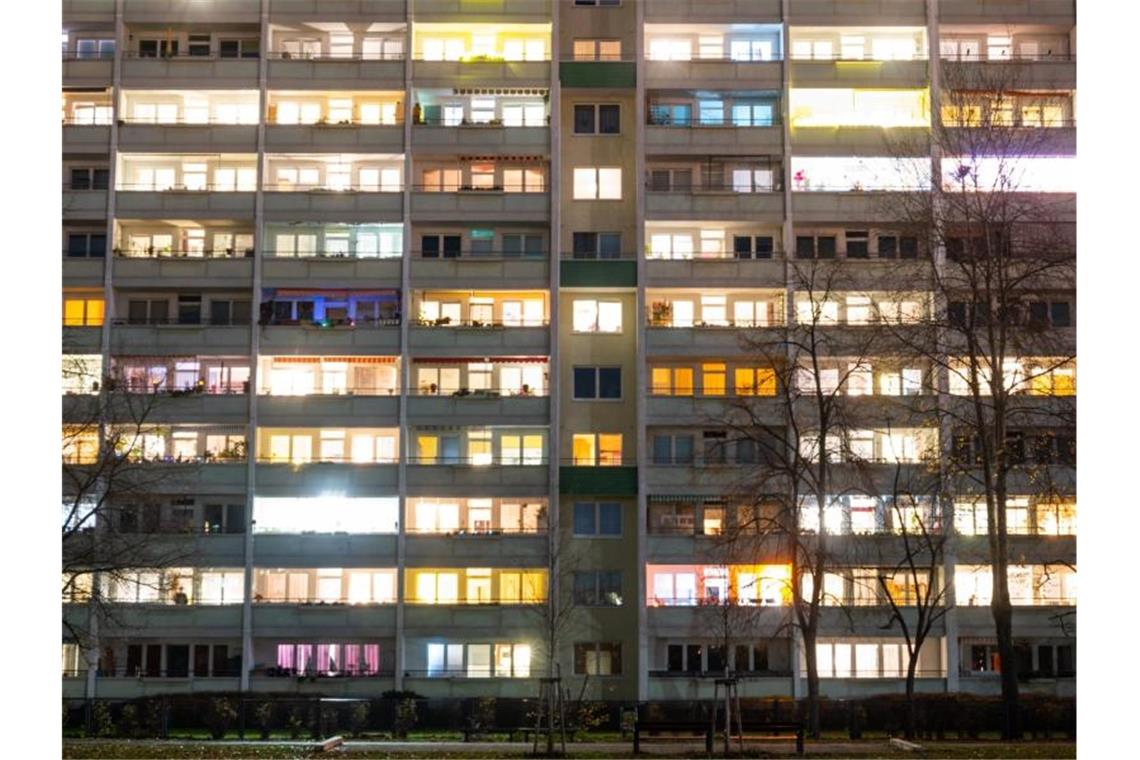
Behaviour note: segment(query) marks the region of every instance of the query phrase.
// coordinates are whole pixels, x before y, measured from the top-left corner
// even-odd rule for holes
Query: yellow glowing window
[[[651,368],[651,394],[656,395],[671,395],[672,391],[672,371],[668,368]]]
[[[725,395],[726,389],[726,365],[722,363],[707,363],[702,365],[702,389],[703,395],[710,396],[721,396]]]
[[[776,392],[776,376],[774,370],[767,368],[737,368],[734,374],[735,393],[740,396],[774,396]]]
[[[572,456],[574,465],[585,466],[593,466],[596,462],[596,455],[595,436],[592,434],[574,434],[572,441]]]
[[[421,435],[416,438],[417,449],[416,453],[418,461],[422,464],[434,464],[437,460],[439,449],[439,441],[436,436],[426,435]]]
[[[976,105],[969,106],[943,106],[942,111],[942,118],[943,124],[947,126],[974,127],[980,126],[981,122],[981,107]]]
[[[1075,395],[1075,371],[1072,369],[1056,369],[1052,374],[1052,394],[1056,396],[1070,396]]]
[[[599,457],[598,464],[602,466],[620,466],[622,463],[622,438],[621,434],[599,434],[598,439]]]
[[[102,326],[104,313],[104,303],[102,299],[93,299],[72,298],[64,300],[64,326]]]
[[[793,127],[839,127],[844,126],[919,127],[929,124],[929,107],[927,91],[923,89],[865,90],[838,88],[816,89],[795,88],[791,90],[789,105]]]
[[[694,393],[694,371],[690,368],[676,368],[674,371],[674,395],[683,396],[692,396]]]

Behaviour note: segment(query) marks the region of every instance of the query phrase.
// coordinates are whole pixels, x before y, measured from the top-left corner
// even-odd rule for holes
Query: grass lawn
[[[907,752],[891,748],[883,740],[808,742],[806,757],[835,759],[842,758],[956,758],[1028,760],[1063,759],[1076,758],[1076,744],[1066,741],[1027,741],[1014,744],[980,741],[922,743],[923,752]],[[161,742],[118,740],[74,741],[64,739],[62,758],[122,759],[127,760],[141,759],[226,758],[308,758],[328,756],[310,752],[307,747],[276,743],[220,744],[208,741],[181,741]],[[515,743],[510,751],[490,750],[485,747],[437,746],[428,743],[416,748],[355,745],[350,744],[340,753],[364,760],[370,758],[468,758],[475,760],[507,757],[526,757],[529,753],[529,744]],[[608,745],[585,743],[569,747],[569,757],[585,760],[633,757],[630,744]],[[655,745],[643,757],[681,758],[704,756],[693,749],[681,746]],[[766,749],[747,749],[743,757],[756,758],[793,757],[790,746],[779,745]]]

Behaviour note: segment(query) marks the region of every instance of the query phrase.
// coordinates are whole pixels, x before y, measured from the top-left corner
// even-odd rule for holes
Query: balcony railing
[[[793,53],[789,60],[800,62],[818,61],[823,62],[862,62],[885,63],[901,63],[924,62],[928,60],[926,52],[916,53],[906,58],[876,58],[870,53],[866,53],[861,56],[853,56],[838,51],[827,55],[814,53],[807,56],[798,56]]]
[[[1062,52],[1056,53],[1050,52],[1031,54],[1016,51],[1008,55],[992,58],[981,55],[981,53],[949,56],[943,55],[939,58],[942,62],[961,63],[993,63],[1016,62],[1073,62],[1077,59],[1075,53]]]
[[[192,259],[217,258],[251,258],[254,254],[254,248],[237,249],[233,248],[219,249],[198,249],[194,250],[165,248],[157,249],[150,247],[142,251],[129,249],[125,250],[120,247],[115,247],[112,254],[119,258],[132,258],[136,259],[159,258]]]
[[[110,668],[101,667],[97,669],[98,678],[191,678],[195,679],[212,678],[238,678],[241,673],[240,667],[229,667],[221,669],[216,668],[210,673],[195,672],[189,668],[168,668],[164,669],[141,666],[136,667]],[[88,672],[88,668],[78,668],[74,669],[63,669],[63,678],[72,678],[85,677]]]
[[[366,666],[362,665],[356,670],[321,671],[313,669],[300,670],[292,668],[273,666],[254,668],[251,672],[252,676],[320,679],[347,678],[351,679],[368,678],[389,678],[394,676],[393,668],[369,670]]]
[[[682,254],[674,253],[655,253],[651,251],[646,251],[645,258],[651,261],[701,261],[705,260],[716,261],[757,260],[769,260],[783,257],[784,253],[783,249],[775,249],[765,252],[746,252],[738,253],[728,250],[717,253],[709,253],[697,251]]]
[[[697,193],[701,192],[718,193],[730,193],[755,195],[782,192],[782,183],[775,182],[770,186],[738,185],[730,181],[718,181],[714,180],[696,181],[688,183],[672,183],[665,185],[655,183],[651,180],[646,180],[645,189],[649,192],[672,193]]]
[[[448,317],[442,317],[434,320],[430,319],[418,318],[414,324],[419,327],[442,328],[453,328],[500,329],[548,326],[549,322],[545,318],[541,320],[533,319],[522,319],[515,321],[466,319],[454,320]]]
[[[243,395],[248,393],[249,387],[248,381],[237,383],[209,384],[204,380],[198,380],[194,385],[185,384],[181,387],[176,386],[173,381],[167,381],[150,384],[144,382],[116,378],[108,382],[108,389],[120,388],[127,393],[151,395],[165,395],[173,397],[179,397],[209,395]]]
[[[390,397],[399,395],[399,389],[386,386],[367,386],[358,385],[337,390],[329,390],[315,391],[303,394],[274,394],[269,387],[259,388],[258,395],[264,397],[284,399],[323,398],[358,396],[375,396]]]
[[[194,327],[219,326],[250,326],[250,320],[231,319],[227,320],[214,320],[204,317],[186,317],[157,319],[151,318],[118,317],[112,320],[113,326],[156,326],[160,327],[167,326]]]
[[[251,193],[256,191],[256,186],[240,186],[230,183],[214,183],[208,182],[198,183],[188,186],[184,183],[175,183],[168,185],[161,185],[153,183],[137,183],[119,182],[116,189],[120,191],[137,192],[164,192],[191,193],[214,192],[238,192]]]
[[[125,124],[164,127],[194,126],[198,127],[209,126],[231,126],[254,127],[258,126],[259,120],[247,121],[239,121],[231,119],[224,119],[214,116],[190,119],[184,116],[180,116],[173,119],[166,119],[144,118],[128,115],[119,117],[117,121],[121,126]]]
[[[411,605],[424,606],[511,606],[541,604],[546,602],[545,597],[531,600],[525,600],[517,598],[487,598],[459,598],[443,600],[421,600],[413,598],[406,598],[405,603]]]
[[[282,51],[278,50],[268,52],[267,57],[271,60],[284,60],[320,62],[353,61],[404,61],[409,59],[403,51],[393,52],[341,54]]]
[[[425,252],[421,250],[411,250],[411,254],[421,259],[433,261],[440,260],[491,261],[540,260],[549,255],[549,251],[529,252],[519,251],[491,250],[474,252],[469,250],[464,252],[448,251],[442,251]]]
[[[550,123],[550,115],[546,114],[542,124],[521,123],[507,124],[500,118],[496,118],[480,122],[471,121],[466,117],[459,121],[446,119],[442,116],[428,118],[422,115],[413,122],[415,126],[472,129],[486,129],[490,128],[497,129],[532,128],[547,127]]]
[[[325,184],[279,183],[267,183],[263,185],[263,190],[277,192],[302,192],[335,194],[349,192],[387,193],[395,194],[403,192],[403,186],[363,185],[354,185],[332,186]]]
[[[162,51],[154,53],[144,53],[137,51],[123,51],[123,59],[154,60],[199,60],[203,61],[226,60],[256,60],[260,57],[259,53],[253,51],[239,55],[224,55],[219,52],[198,53],[182,52],[168,52]]]
[[[366,460],[361,460],[354,458],[350,455],[312,455],[304,457],[286,457],[267,454],[262,454],[257,457],[256,462],[264,464],[282,464],[295,466],[299,465],[320,464],[382,465],[393,465],[398,464],[398,457],[386,458],[374,458]]]
[[[346,596],[341,596],[333,598],[315,598],[309,595],[297,596],[286,595],[269,598],[254,592],[252,600],[254,604],[291,604],[313,606],[368,606],[391,605],[396,604],[396,598],[394,597],[377,600],[352,600]]]
[[[446,397],[480,399],[494,400],[504,398],[524,398],[547,397],[548,393],[544,389],[537,392],[525,385],[520,388],[514,387],[492,387],[473,389],[465,387],[454,389],[440,389],[432,387],[421,387],[409,391],[409,395],[432,397]]]
[[[269,249],[263,251],[263,257],[284,260],[295,259],[299,260],[314,259],[352,259],[363,260],[376,259],[389,260],[402,258],[402,252],[376,253],[349,252],[340,250],[317,250],[305,252],[297,252],[293,250],[285,250]]]
[[[531,528],[510,528],[506,527],[496,528],[458,528],[447,530],[420,528],[407,528],[405,532],[409,535],[427,537],[483,537],[506,536],[532,536],[545,535],[548,531],[546,526]]]
[[[371,328],[379,328],[399,326],[401,322],[400,316],[397,312],[394,316],[386,317],[376,317],[329,319],[318,320],[309,318],[305,319],[278,319],[270,317],[260,319],[258,325],[264,327],[268,326],[287,327],[304,327],[320,329]]]
[[[736,120],[729,116],[718,119],[711,119],[704,117],[677,118],[661,115],[656,117],[652,112],[654,106],[650,104],[646,124],[650,126],[699,129],[708,128],[716,129],[735,128],[739,129],[756,128],[771,128],[780,126],[782,122],[777,116],[767,119],[756,119],[744,122]]]
[[[694,63],[698,64],[703,63],[761,64],[779,63],[784,60],[783,56],[775,53],[766,58],[756,57],[733,57],[729,55],[714,56],[710,55],[692,55],[686,58],[677,58],[657,57],[647,54],[644,59],[650,63]]]
[[[487,186],[477,186],[468,184],[454,185],[431,185],[415,184],[412,189],[417,192],[434,193],[486,194],[493,193],[516,194],[538,194],[547,192],[545,185],[540,187],[506,186],[502,184],[495,184]]]
[[[489,459],[481,457],[468,457],[442,455],[434,457],[422,457],[414,456],[408,457],[406,461],[410,464],[425,466],[462,466],[475,468],[488,467],[515,467],[544,466],[549,462],[546,455],[523,455],[501,455]]]

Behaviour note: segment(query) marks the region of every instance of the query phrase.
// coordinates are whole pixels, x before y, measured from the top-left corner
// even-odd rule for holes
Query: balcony
[[[288,53],[270,53],[268,64],[268,85],[270,89],[299,90],[349,90],[359,86],[361,82],[368,82],[370,87],[377,89],[403,90],[406,63],[403,59],[311,58],[290,58]]]
[[[120,149],[124,151],[151,152],[208,152],[251,153],[257,151],[257,126],[252,124],[150,124],[127,121],[120,124],[118,134]]]
[[[926,22],[926,0],[862,0],[856,4],[842,0],[796,0],[790,7],[788,23],[796,26],[809,25],[846,25],[853,26],[882,24],[887,18],[892,25],[924,26]]]
[[[364,258],[343,256],[289,257],[266,256],[262,260],[262,280],[267,287],[336,288],[349,281],[356,287],[396,287],[400,284],[402,260],[398,258]]]
[[[396,623],[395,604],[381,604],[355,605],[312,602],[308,603],[253,603],[252,617],[253,629],[259,637],[281,637],[287,640],[295,640],[298,631],[305,631],[307,636],[352,636],[366,630],[372,634],[394,632]]]
[[[326,190],[305,191],[266,191],[263,196],[266,216],[280,220],[292,220],[301,218],[311,220],[326,218],[340,222],[370,222],[399,220],[403,214],[403,192],[367,192]]]
[[[261,327],[260,351],[267,354],[334,355],[399,354],[400,332],[398,323],[389,325],[324,327],[317,325],[274,325]]]
[[[839,153],[852,156],[877,156],[890,155],[902,146],[907,150],[919,151],[927,148],[929,140],[929,129],[922,127],[868,127],[845,126],[841,127],[793,127],[790,132],[791,146],[797,155],[835,155]]]
[[[891,199],[891,191],[869,191],[850,190],[846,191],[825,191],[793,192],[792,197],[792,212],[797,223],[810,223],[863,222],[896,222],[903,203],[901,198]]]
[[[121,76],[124,88],[167,88],[176,83],[185,88],[222,89],[228,88],[257,89],[259,60],[250,58],[228,58],[181,55],[161,57],[139,57],[133,54],[124,54],[122,61]],[[164,23],[170,20],[166,17]]]
[[[726,396],[715,397],[707,396],[668,396],[646,394],[646,423],[652,425],[665,425],[686,424],[690,425],[713,424],[723,425],[728,420],[741,415],[733,406],[745,402],[751,420],[740,420],[741,424],[766,424],[781,425],[786,419],[782,402],[777,398],[745,398]]]
[[[151,189],[124,187],[116,191],[116,214],[122,217],[153,218],[253,218],[255,192],[180,190],[168,190],[156,191]]]
[[[503,496],[528,496],[549,491],[549,470],[547,465],[500,465],[438,464],[434,465],[409,463],[407,467],[407,483],[409,493],[436,496],[466,496],[472,493]]]
[[[94,154],[105,155],[109,153],[110,147],[110,126],[98,124],[79,124],[72,122],[65,122],[62,126],[62,153],[67,154]]]
[[[413,78],[418,87],[430,88],[549,87],[551,78],[551,63],[547,61],[507,61],[503,60],[461,61],[423,60],[412,61]]]
[[[113,0],[63,0],[62,7],[62,18],[69,22],[79,22],[100,23],[110,25],[114,23],[115,4]]]
[[[541,630],[542,605],[505,604],[425,604],[408,603],[405,608],[405,631],[407,636],[439,636],[442,631],[464,631],[465,635],[506,638],[522,633],[532,636]],[[482,682],[477,679],[467,679],[461,677],[453,680],[477,684]],[[533,681],[521,681],[531,684],[529,693],[533,695]],[[477,693],[486,693],[486,685]]]
[[[995,23],[1020,23],[1070,25],[1075,23],[1075,4],[1069,0],[939,0],[939,21],[944,24]]]
[[[260,3],[256,0],[124,0],[124,19],[131,23],[169,23],[174,17],[182,23],[202,22],[211,23],[257,23]]]
[[[194,423],[243,424],[248,420],[248,400],[246,394],[240,393],[221,394],[213,393],[177,392],[164,392],[159,396],[146,395],[136,395],[136,408],[147,409],[147,422],[190,424]]]
[[[377,464],[314,462],[302,464],[259,462],[256,467],[256,485],[258,494],[264,496],[294,496],[319,495],[327,493],[396,493],[398,465],[394,464]]]
[[[476,393],[461,395],[413,395],[408,398],[408,417],[411,424],[431,425],[549,425],[549,398],[539,396],[507,396],[494,393]]]
[[[781,0],[654,0],[646,4],[645,13],[645,21],[659,23],[665,22],[682,23],[688,22],[719,23],[781,23]]]
[[[65,221],[78,220],[102,220],[106,218],[108,201],[107,190],[72,189],[65,185],[62,195],[62,216]]]
[[[62,62],[62,84],[67,87],[89,87],[102,89],[110,86],[112,81],[113,57],[89,57],[79,58],[65,52]]]
[[[465,326],[433,326],[411,325],[409,337],[410,350],[415,354],[445,357],[479,355],[533,355],[548,356],[550,352],[550,339],[548,326],[517,327],[489,326],[485,327]]]
[[[965,88],[971,83],[1004,82],[1004,86],[1021,90],[1071,90],[1076,88],[1076,61],[1073,55],[1059,55],[1051,57],[1025,58],[1002,61],[966,61],[944,60],[944,88],[948,83]]]
[[[364,419],[379,426],[398,426],[398,395],[359,395],[348,393],[343,395],[277,396],[259,395],[257,399],[258,418],[259,424],[277,427],[307,427],[318,421],[320,425],[335,426],[351,426]]]
[[[550,129],[544,126],[509,127],[479,124],[452,126],[429,124],[417,124],[413,127],[412,144],[414,149],[422,152],[447,153],[451,152],[501,154],[548,154],[550,149]]]
[[[159,485],[164,493],[173,494],[244,494],[246,487],[246,479],[247,465],[245,461],[230,461],[220,462],[214,461],[209,463],[186,464],[154,462],[132,468],[136,471],[153,469],[153,476],[147,476],[147,482]],[[82,465],[71,465],[77,467]]]
[[[93,287],[102,287],[104,275],[105,259],[101,257],[79,258],[72,258],[64,257],[62,265],[62,277],[64,286]]]
[[[251,327],[247,325],[173,324],[130,324],[121,319],[116,321],[111,331],[111,353],[134,355],[145,353],[160,355],[249,354]]]
[[[78,353],[87,354],[100,353],[102,328],[95,326],[63,326],[62,331],[62,343],[67,353]]]
[[[411,195],[412,215],[416,221],[453,222],[458,219],[489,222],[524,221],[540,223],[547,222],[549,218],[550,197],[548,192],[505,192],[498,190],[478,190],[451,192],[436,192],[417,190]]]
[[[718,287],[783,287],[785,283],[785,263],[782,258],[765,259],[709,258],[675,259],[649,258],[645,267],[647,286],[691,287],[695,285],[706,285]]]
[[[691,190],[655,191],[651,189],[646,192],[646,215],[648,219],[657,220],[721,219],[728,221],[779,222],[783,219],[783,195],[782,191],[764,192],[735,192],[730,186],[714,186],[707,189],[695,188]]]
[[[449,21],[466,23],[483,22],[541,23],[550,21],[551,6],[548,0],[415,0],[415,16],[417,21],[445,22]]]
[[[471,289],[493,288],[509,282],[512,287],[532,289],[547,289],[550,282],[549,260],[545,257],[493,257],[470,256],[455,258],[432,258],[412,257],[411,262],[411,282],[415,287],[450,288],[460,286]]]
[[[719,155],[726,154],[740,154],[759,155],[783,152],[783,132],[778,124],[766,127],[737,127],[731,124],[709,126],[695,123],[687,126],[659,126],[651,124],[646,128],[646,153]]]
[[[365,557],[379,565],[394,565],[396,558],[396,534],[255,534],[253,540],[254,565],[258,567],[294,567],[315,564],[319,566],[337,566],[349,557]]]
[[[492,534],[467,534],[447,535],[420,533],[409,533],[406,539],[406,555],[412,564],[485,564],[507,566],[515,564],[545,566],[547,562],[548,537],[545,533],[517,534],[496,533]]]
[[[114,256],[112,266],[116,286],[125,287],[203,288],[248,288],[252,285],[253,256],[247,258],[187,256],[178,257],[169,256],[155,257]]]
[[[237,636],[241,629],[242,604],[212,605],[194,605],[148,604],[114,604],[114,614],[108,615],[100,630],[100,634],[138,635],[138,631],[146,631],[149,636],[199,636],[204,638]]]
[[[660,327],[651,325],[646,328],[646,345],[648,353],[657,355],[700,356],[715,355],[719,353],[736,354],[747,351],[748,340],[755,337],[757,328],[717,327]]]
[[[646,83],[648,88],[663,87],[676,87],[681,81],[694,88],[720,90],[747,89],[780,90],[782,86],[782,64],[778,61],[736,61],[729,59],[696,59],[684,61],[647,60],[646,65]]]
[[[328,124],[268,124],[265,131],[266,151],[326,151],[371,152],[398,154],[404,153],[404,130],[402,125]]]
[[[793,87],[919,88],[927,85],[928,60],[791,60],[790,76]]]

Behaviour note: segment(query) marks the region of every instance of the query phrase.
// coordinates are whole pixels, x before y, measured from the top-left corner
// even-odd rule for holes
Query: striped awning
[[[273,358],[273,364],[303,364],[326,363],[373,364],[394,364],[398,362],[398,357],[380,356],[278,356]]]
[[[545,364],[549,361],[547,357],[536,357],[532,356],[522,357],[507,357],[497,356],[485,357],[472,356],[466,357],[412,358],[413,364],[429,364],[433,365],[452,364],[481,363],[537,364]]]

